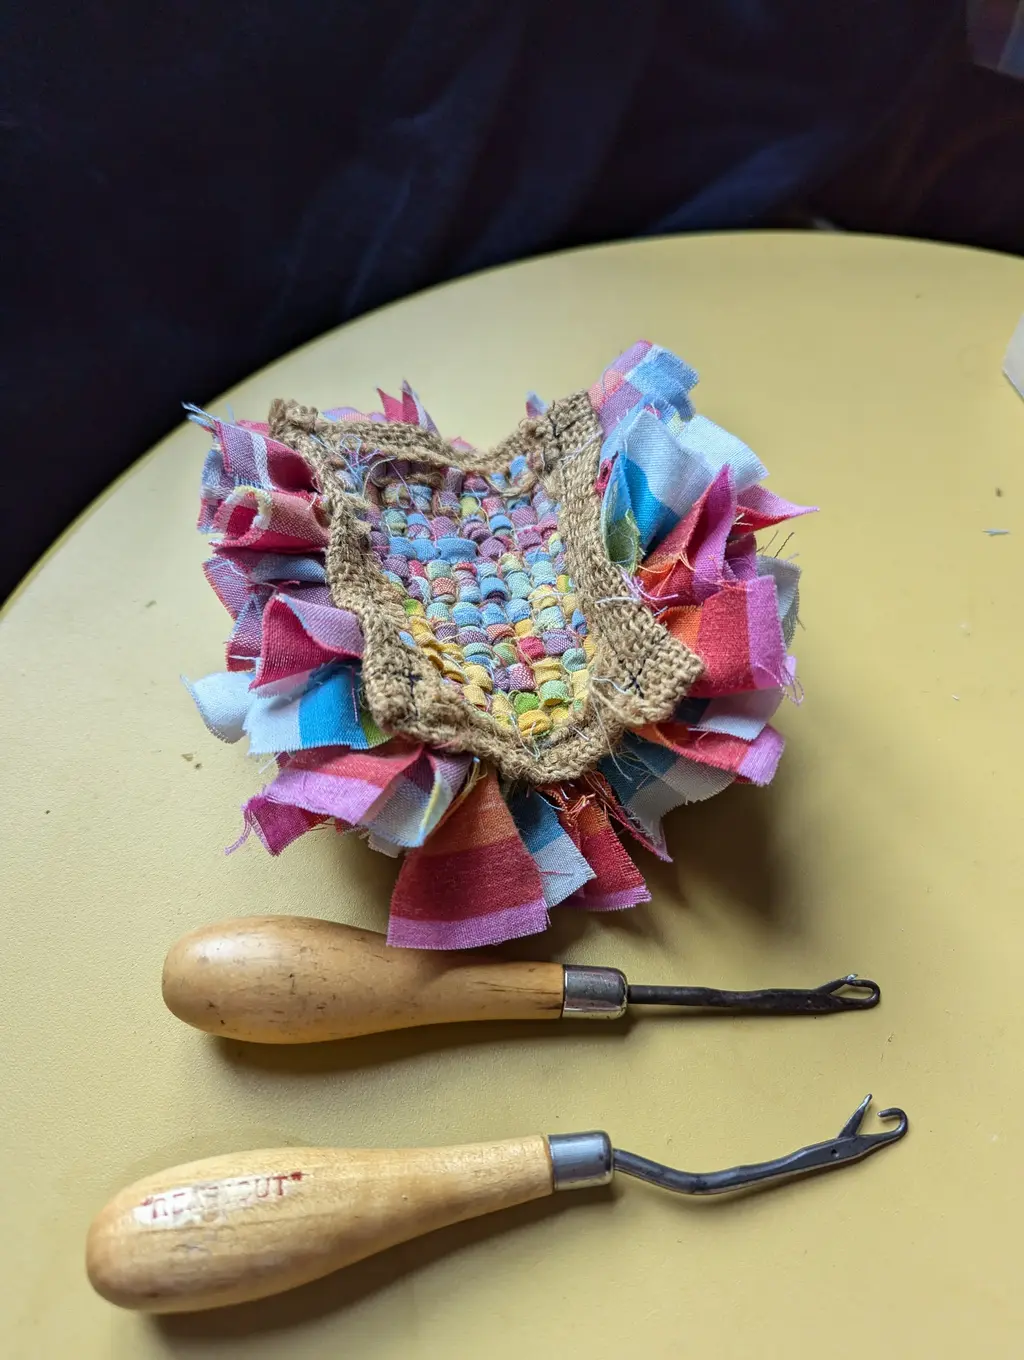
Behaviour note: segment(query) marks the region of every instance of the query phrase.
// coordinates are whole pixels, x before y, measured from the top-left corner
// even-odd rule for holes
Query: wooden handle
[[[344,1150],[283,1148],[239,1153],[197,1161],[140,1180],[116,1196],[91,1223],[87,1243],[87,1271],[92,1285],[104,1298],[122,1307],[152,1312],[192,1311],[253,1300],[301,1285],[422,1233],[551,1194],[554,1177],[546,1138],[538,1136],[442,1148]]]
[[[564,973],[561,964],[510,962],[388,947],[382,935],[323,920],[292,916],[263,916],[238,919],[205,927],[184,936],[168,952],[163,971],[163,995],[168,1008],[181,1019],[206,1032],[248,1041],[285,1044],[336,1039],[415,1026],[473,1020],[558,1019],[562,1010]]]

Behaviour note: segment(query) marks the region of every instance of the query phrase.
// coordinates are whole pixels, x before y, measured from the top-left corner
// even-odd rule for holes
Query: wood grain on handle
[[[304,1284],[386,1248],[441,1227],[546,1196],[553,1191],[550,1153],[544,1136],[439,1148],[342,1150],[281,1148],[241,1153],[196,1161],[141,1180],[118,1194],[92,1222],[87,1241],[87,1271],[93,1287],[109,1301],[123,1307],[152,1312],[193,1311],[258,1299]]]
[[[204,1031],[235,1039],[282,1044],[336,1039],[422,1025],[476,1020],[559,1019],[562,1007],[564,973],[561,964],[500,961],[388,947],[382,935],[323,920],[292,916],[264,916],[238,919],[204,927],[183,937],[169,951],[162,976],[165,1003],[176,1016]]]

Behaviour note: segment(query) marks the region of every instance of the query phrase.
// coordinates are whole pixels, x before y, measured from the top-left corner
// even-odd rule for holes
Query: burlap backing
[[[586,391],[555,402],[543,417],[522,422],[516,432],[490,452],[456,450],[444,439],[409,424],[326,420],[316,409],[278,400],[270,411],[270,435],[298,451],[315,470],[331,524],[325,571],[333,603],[356,614],[366,640],[362,666],[363,699],[377,724],[388,733],[405,735],[446,751],[471,753],[492,763],[505,778],[542,785],[577,779],[618,743],[625,730],[667,719],[703,670],[699,657],[669,633],[643,602],[629,594],[620,569],[608,558],[600,528],[600,500],[594,489],[599,464],[601,428]],[[369,546],[364,500],[343,488],[338,472],[343,446],[356,439],[385,458],[417,463],[427,476],[451,466],[488,475],[507,471],[511,459],[523,454],[530,470],[515,483],[525,491],[538,480],[557,504],[567,568],[596,650],[589,664],[591,683],[579,719],[531,741],[472,706],[423,654],[399,636],[408,627],[401,591],[389,582]]]

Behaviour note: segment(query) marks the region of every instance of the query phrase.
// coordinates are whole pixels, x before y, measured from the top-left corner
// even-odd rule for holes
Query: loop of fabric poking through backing
[[[328,420],[313,408],[279,400],[270,412],[270,435],[300,453],[315,471],[331,523],[325,574],[333,603],[358,617],[365,640],[362,668],[364,701],[380,729],[487,760],[506,778],[536,785],[575,779],[612,750],[625,731],[668,718],[704,669],[697,655],[662,626],[640,597],[629,593],[605,546],[596,491],[603,430],[586,391],[556,402],[490,453],[463,450],[417,426]],[[364,470],[361,494],[344,488],[338,474],[354,441]]]

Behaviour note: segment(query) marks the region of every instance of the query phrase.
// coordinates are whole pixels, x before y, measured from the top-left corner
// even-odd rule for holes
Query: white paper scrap
[[[1010,342],[1004,362],[1003,369],[1006,376],[1023,398],[1024,396],[1024,317],[1022,317]]]

